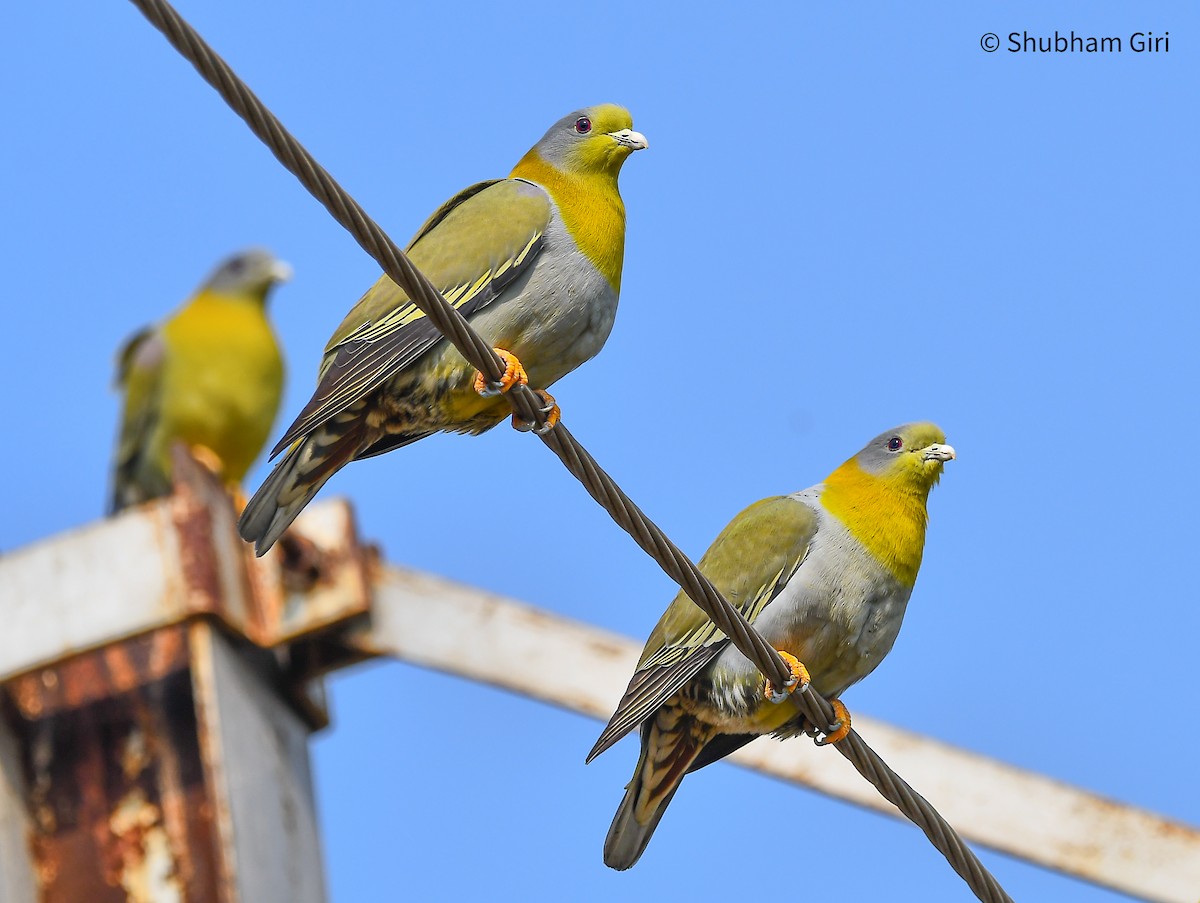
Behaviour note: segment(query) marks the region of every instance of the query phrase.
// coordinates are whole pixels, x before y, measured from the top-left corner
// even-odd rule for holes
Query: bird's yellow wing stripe
[[[738,514],[722,532],[699,562],[699,567],[729,599],[734,600],[745,617],[753,623],[789,581],[807,557],[816,531],[816,513],[795,499],[781,495],[757,502]],[[725,648],[728,638],[681,591],[672,602],[651,635],[638,666],[621,701],[590,754],[589,759],[601,753],[653,713]]]
[[[544,232],[540,230],[535,232],[516,255],[504,261],[494,269],[487,270],[473,283],[461,283],[452,287],[440,289],[443,298],[456,309],[468,304],[491,284],[499,280],[511,269],[520,267],[530,252],[542,239]],[[388,313],[373,323],[368,323],[345,338],[339,345],[343,345],[349,342],[374,342],[386,337],[393,332],[426,316],[415,304],[410,302]]]
[[[476,185],[455,196],[430,217],[409,246],[410,259],[440,289],[449,302],[467,318],[488,305],[537,258],[551,220],[552,204],[544,189],[520,180],[510,179]],[[368,394],[444,340],[441,334],[395,283],[384,276],[362,297],[332,335],[325,352],[316,392],[272,452],[273,456]]]
[[[656,651],[641,665],[641,669],[670,666],[686,658],[699,648],[725,640],[727,636],[706,616],[703,622],[682,637]],[[790,577],[800,563],[799,558],[793,566],[781,569],[762,586],[758,593],[739,609],[749,622],[753,623]]]

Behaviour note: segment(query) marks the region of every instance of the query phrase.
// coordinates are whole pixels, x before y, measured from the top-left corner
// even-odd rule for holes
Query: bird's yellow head
[[[843,523],[885,568],[906,586],[913,586],[920,565],[928,516],[926,505],[930,490],[939,480],[945,462],[955,458],[955,451],[946,441],[943,431],[931,422],[909,423],[880,434],[826,478],[821,498],[822,505]]]
[[[628,111],[616,105],[604,104],[578,110],[560,119],[512,170],[511,177],[527,180],[544,188],[557,205],[566,228],[580,249],[606,278],[614,290],[619,292],[623,262],[625,211],[618,189],[617,178],[622,165],[632,152],[647,147],[645,136],[632,130],[632,120]]]
[[[288,281],[292,274],[291,267],[265,250],[254,248],[239,253],[223,261],[206,280],[202,290],[222,295],[240,297],[251,297],[260,302],[264,300],[270,288],[278,282]]]
[[[647,147],[646,137],[632,129],[632,119],[628,110],[613,104],[602,104],[581,109],[567,115],[554,124],[526,156],[535,155],[558,170],[577,175],[603,174],[615,178],[625,160],[635,151]]]
[[[945,462],[955,458],[955,450],[946,443],[946,437],[942,430],[932,423],[920,422],[903,425],[883,433],[876,437],[842,467],[854,464],[865,473],[894,485],[898,490],[916,491],[926,495],[939,480]]]

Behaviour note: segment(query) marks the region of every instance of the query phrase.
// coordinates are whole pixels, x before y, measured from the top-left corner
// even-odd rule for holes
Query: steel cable
[[[130,0],[237,113],[274,155],[356,240],[462,354],[469,363],[497,382],[505,369],[502,361],[363,209],[309,153],[166,0]],[[780,656],[654,523],[635,505],[560,422],[540,437],[603,508],[664,570],[776,687],[787,683],[791,673]],[[989,903],[1011,903],[1011,899],[939,812],[892,771],[854,730],[835,747],[890,801],[919,827],[982,901]],[[832,729],[833,707],[810,688],[791,696],[810,724],[823,731]],[[543,425],[542,400],[528,386],[516,386],[506,394],[515,413],[524,421]]]

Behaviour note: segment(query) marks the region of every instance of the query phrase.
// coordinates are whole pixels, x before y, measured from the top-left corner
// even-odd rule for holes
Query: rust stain
[[[274,639],[274,626],[280,622],[284,601],[283,575],[279,563],[278,546],[261,559],[254,556],[253,547],[248,544],[243,548],[244,584],[249,604],[246,621],[246,636],[259,647],[269,647]]]
[[[128,903],[178,903],[183,900],[183,888],[179,879],[177,867],[165,829],[160,808],[149,801],[140,787],[133,787],[116,805],[109,819],[109,828],[112,838],[108,846],[111,872],[106,878],[124,889]]]
[[[190,610],[199,613],[217,612],[220,608],[221,596],[220,566],[215,553],[213,512],[209,506],[220,503],[211,490],[215,487],[228,504],[228,498],[214,476],[197,463],[182,443],[176,443],[172,450],[172,464],[174,471],[174,490],[171,503],[172,520],[179,539],[180,564]]]
[[[254,558],[250,546],[245,547],[247,597],[251,600],[247,614],[247,635],[256,645],[269,648],[327,631],[369,611],[372,568],[377,567],[378,549],[358,544],[351,508],[343,502],[344,508],[336,514],[342,521],[336,535],[314,536],[305,532],[303,519],[283,536],[279,543],[262,559]]]
[[[145,641],[124,650],[116,667],[106,671],[109,660],[98,652],[91,657],[91,670],[59,671],[58,689],[89,674],[101,674],[111,694],[74,705],[43,706],[39,717],[29,717],[29,706],[18,710],[13,719],[25,776],[27,810],[32,814],[30,845],[41,903],[175,903],[217,900],[216,833],[200,752],[190,672],[168,648]],[[131,681],[132,689],[114,689]],[[186,646],[179,654],[186,665]]]
[[[188,611],[213,615],[260,647],[268,648],[365,612],[369,605],[369,563],[373,555],[359,547],[351,512],[342,513],[345,523],[334,537],[314,537],[305,533],[302,524],[288,532],[268,555],[258,560],[233,532],[234,512],[226,490],[181,447],[174,448],[175,486],[170,507]],[[230,548],[242,548],[241,568],[236,556],[226,561]]]
[[[329,573],[337,566],[339,557],[336,550],[326,550],[294,529],[284,535],[280,542],[284,588],[289,592],[306,593],[323,583],[329,583]]]
[[[183,628],[177,625],[162,628],[147,634],[74,656],[48,668],[14,678],[6,684],[19,712],[23,718],[35,720],[64,709],[77,708],[116,694],[127,692],[186,667],[186,642]]]
[[[189,640],[196,665],[192,676],[193,680],[197,734],[196,747],[207,785],[214,787],[224,787],[223,770],[225,763],[220,753],[221,747],[220,725],[210,689],[214,685],[215,675],[212,653],[213,635],[208,625],[194,624],[189,632]],[[214,853],[216,868],[215,875],[221,900],[236,900],[236,850],[228,830],[219,830]],[[205,799],[214,825],[232,826],[232,815],[230,801],[223,793],[218,792]]]
[[[188,763],[196,760],[199,756],[178,742],[158,742],[154,748],[154,759],[159,772],[158,784],[163,825],[169,850],[189,850],[192,820],[210,835],[215,830],[207,797],[213,791],[209,787],[200,799],[199,809],[193,814],[188,807],[195,804],[195,793],[189,795],[188,788],[200,783],[194,773],[189,774]],[[195,865],[198,857],[186,855],[175,858],[175,871],[179,881],[186,887],[193,886],[197,879]],[[169,704],[161,684],[150,687],[156,706],[165,711]],[[192,722],[196,724],[196,714],[193,709]],[[181,736],[184,731],[178,731],[173,736]]]
[[[1147,818],[1143,819],[1141,827],[1149,834],[1169,841],[1192,845],[1200,844],[1200,829],[1152,814]],[[1092,797],[1089,801],[1089,808],[1096,818],[1111,819],[1113,824],[1125,823],[1129,815],[1129,805],[1101,797]]]

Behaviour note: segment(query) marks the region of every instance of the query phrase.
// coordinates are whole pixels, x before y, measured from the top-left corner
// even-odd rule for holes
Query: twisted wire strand
[[[1013,903],[1009,896],[953,828],[927,800],[891,769],[854,729],[847,736],[833,745],[882,796],[894,805],[925,834],[934,847],[943,854],[951,866],[964,880],[980,900],[989,903]],[[792,699],[811,724],[831,724],[835,716],[831,704],[809,687],[793,694]]]
[[[294,137],[220,57],[169,4],[160,0],[131,0],[244,121],[275,156],[382,267],[474,367],[496,382],[505,368],[491,347],[471,328],[460,312],[451,306],[382,229]],[[762,639],[736,608],[732,607],[679,549],[639,510],[561,424],[541,437],[602,506],[668,573],[747,657],[778,686],[786,683],[792,675],[777,651]],[[526,422],[545,423],[541,400],[526,386],[516,386],[506,394],[515,412]]]
[[[496,354],[363,209],[309,153],[166,0],[130,0],[234,110],[274,155],[354,238],[462,354],[466,360],[492,381],[499,381],[505,366]],[[776,687],[787,683],[792,675],[780,656],[725,598],[674,543],[639,509],[560,422],[540,437],[612,518],[673,579],[731,641]],[[926,834],[980,900],[986,903],[1012,903],[1011,899],[938,811],[889,768],[853,730],[836,747],[878,790]],[[810,723],[822,731],[832,730],[833,707],[810,688],[791,697]],[[546,420],[541,401],[528,386],[517,385],[505,395],[522,420],[541,426]]]

